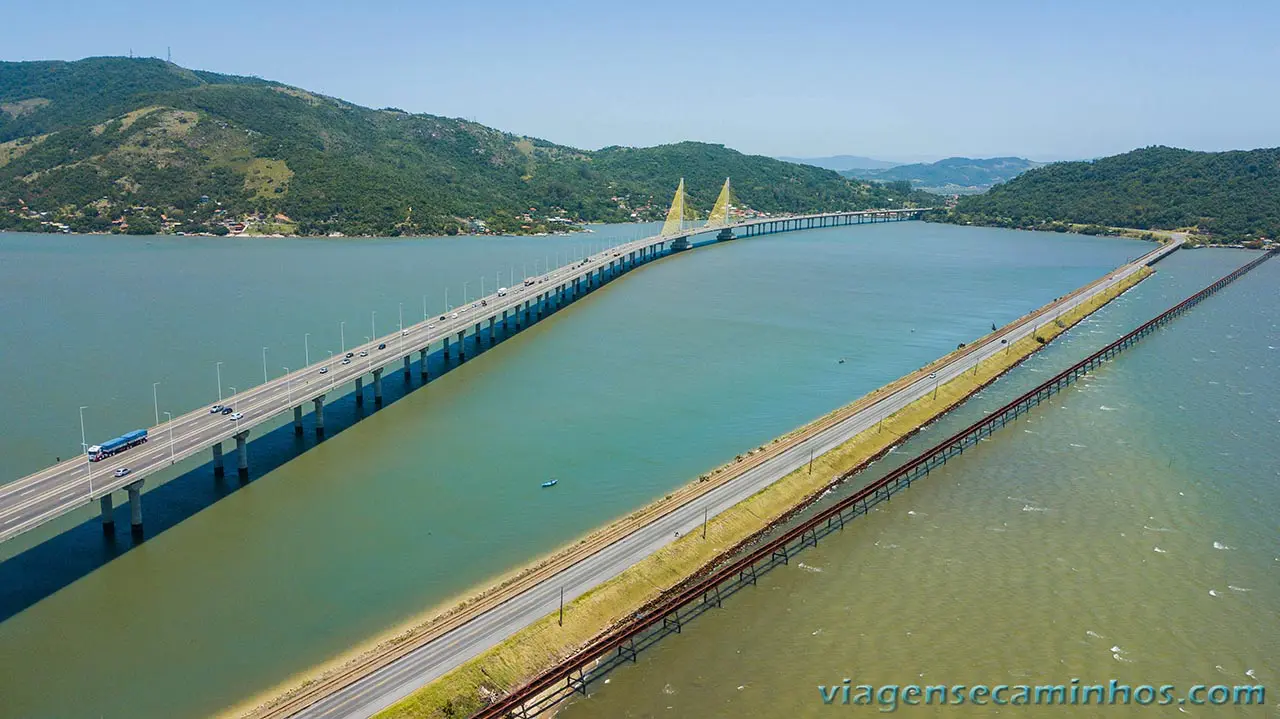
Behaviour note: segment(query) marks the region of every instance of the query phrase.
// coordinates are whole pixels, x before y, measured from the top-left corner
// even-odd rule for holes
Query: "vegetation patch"
[[[270,198],[287,192],[288,184],[294,173],[288,167],[284,161],[264,158],[256,158],[249,162],[245,169],[244,185],[245,191],[257,198]]]
[[[319,105],[323,101],[320,97],[313,94],[297,88],[286,86],[280,86],[276,85],[271,88],[278,92],[301,99],[312,105]]]
[[[51,101],[49,99],[40,97],[35,97],[9,103],[0,104],[0,110],[14,118],[18,118],[34,112],[40,108],[49,105]]]
[[[726,559],[729,554],[822,494],[839,476],[874,459],[1014,366],[1052,339],[1151,273],[1150,268],[1143,269],[1062,317],[1060,322],[1050,323],[974,367],[886,419],[878,427],[864,431],[828,453],[814,459],[811,471],[806,465],[710,520],[704,540],[700,533],[686,535],[567,605],[562,627],[557,613],[552,613],[377,715],[382,719],[450,719],[467,716],[582,648],[592,639],[688,580]]]
[[[3,167],[24,154],[40,143],[45,141],[48,135],[39,135],[39,136],[20,138],[6,142],[0,143],[0,167]]]

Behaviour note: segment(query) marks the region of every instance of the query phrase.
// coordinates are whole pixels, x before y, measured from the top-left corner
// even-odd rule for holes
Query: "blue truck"
[[[97,445],[92,446],[87,449],[88,456],[90,461],[99,461],[146,442],[147,438],[147,430],[139,429]]]

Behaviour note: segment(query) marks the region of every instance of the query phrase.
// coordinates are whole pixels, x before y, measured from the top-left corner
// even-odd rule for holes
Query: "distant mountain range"
[[[837,172],[854,169],[885,169],[898,166],[900,163],[853,155],[838,155],[832,156],[807,158],[789,157],[778,157],[777,159],[798,164],[803,164],[837,171]]]
[[[272,81],[186,69],[160,60],[110,57],[68,62],[0,62],[0,230],[178,232],[380,235],[472,232],[537,233],[565,227],[568,223],[662,219],[679,179],[685,177],[691,204],[705,212],[728,176],[742,205],[769,213],[872,208],[911,201],[936,205],[937,197],[842,176],[830,170],[739,153],[720,145],[689,142],[650,148],[611,147],[587,151],[508,133],[467,121],[386,108],[375,110]]]
[[[841,174],[850,177],[888,182],[893,181],[906,181],[911,183],[912,187],[940,194],[974,194],[984,192],[993,186],[1010,180],[1028,170],[1043,164],[1016,157],[1004,157],[980,159],[953,157],[930,163],[920,163],[900,165],[885,169],[842,169]]]

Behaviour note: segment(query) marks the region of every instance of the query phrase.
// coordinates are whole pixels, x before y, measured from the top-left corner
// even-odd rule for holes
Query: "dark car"
[[[377,348],[380,350],[384,349],[386,348],[386,344],[384,343],[380,343]]]
[[[439,319],[440,321],[444,321],[447,319],[445,315],[441,315]]]
[[[352,352],[347,352],[345,356],[347,358],[352,358],[354,355],[354,353]]]
[[[230,406],[226,406],[222,408],[220,413],[224,415],[228,415],[233,413],[234,409]]]

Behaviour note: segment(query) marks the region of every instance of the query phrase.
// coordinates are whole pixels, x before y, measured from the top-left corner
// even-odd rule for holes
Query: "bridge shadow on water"
[[[249,478],[241,481],[236,472],[237,457],[233,443],[225,456],[226,477],[215,478],[212,459],[143,494],[144,533],[141,537],[130,532],[128,501],[115,506],[115,531],[105,534],[96,511],[93,517],[9,558],[0,563],[0,622],[7,620],[155,536],[176,525],[325,440],[315,437],[313,413],[303,417],[303,435],[295,435],[291,416],[285,414],[286,424],[249,441]],[[325,404],[326,439],[335,436],[378,410],[371,386],[365,386],[363,407],[357,404],[354,389]],[[383,408],[424,386],[418,360],[412,363],[409,378],[405,380],[401,364],[388,364],[383,371]],[[446,362],[442,348],[427,355],[430,382],[460,366],[456,342],[451,344],[451,358]],[[516,329],[513,321],[505,332],[500,321],[494,325],[498,343],[572,305],[572,300],[556,308],[543,304],[543,317]],[[493,343],[470,336],[465,341],[467,363],[492,347]],[[488,337],[486,326],[480,336]]]

